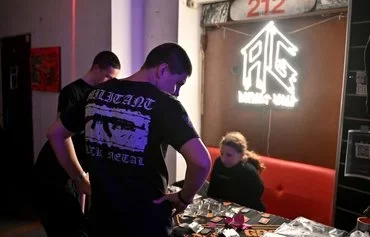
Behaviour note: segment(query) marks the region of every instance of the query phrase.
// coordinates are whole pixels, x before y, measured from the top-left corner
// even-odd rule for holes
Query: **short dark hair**
[[[96,55],[93,61],[92,68],[94,65],[98,65],[100,69],[105,69],[109,67],[112,67],[116,69],[121,69],[120,61],[119,60],[117,56],[113,52],[109,51],[102,51]]]
[[[181,74],[186,73],[189,77],[192,72],[192,65],[190,60],[187,54],[183,48],[179,45],[175,43],[165,43],[158,46],[151,50],[146,59],[142,67],[143,69],[147,69],[156,67],[163,63],[168,64],[169,70],[172,73],[177,74]]]

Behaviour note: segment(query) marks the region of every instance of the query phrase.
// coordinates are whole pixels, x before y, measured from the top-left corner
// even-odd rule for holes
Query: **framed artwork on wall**
[[[61,54],[60,56],[61,48],[59,47],[45,47],[43,48],[32,48],[31,51],[30,61],[31,71],[31,76],[32,90],[42,91],[49,92],[59,92],[61,88]]]
[[[366,129],[361,130],[348,130],[348,137],[346,155],[344,176],[356,177],[365,179],[370,180],[370,168],[369,170],[370,164],[370,131]]]

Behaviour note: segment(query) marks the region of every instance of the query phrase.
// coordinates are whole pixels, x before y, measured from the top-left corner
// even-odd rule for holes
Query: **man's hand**
[[[91,195],[91,190],[89,178],[89,174],[87,173],[82,174],[84,175],[79,176],[79,177],[72,180],[73,184],[74,187],[77,192],[83,194]]]
[[[171,202],[172,206],[175,210],[173,214],[173,216],[183,212],[189,204],[184,203],[179,199],[178,192],[174,192],[176,193],[168,193],[166,194],[162,197],[153,201],[153,203],[158,204],[159,204],[167,200],[167,201]]]

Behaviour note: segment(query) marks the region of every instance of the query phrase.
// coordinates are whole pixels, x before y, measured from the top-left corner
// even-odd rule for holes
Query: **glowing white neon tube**
[[[239,103],[258,104],[263,104],[268,105],[272,102],[275,106],[294,107],[298,100],[296,97],[295,83],[297,82],[298,73],[288,61],[287,59],[282,56],[283,51],[287,55],[294,57],[297,56],[298,48],[281,33],[275,26],[273,21],[270,21],[248,44],[241,49],[241,53],[243,56],[243,71],[242,76],[244,91],[238,91],[238,99]],[[274,93],[271,91],[267,91],[267,80],[276,80],[286,92],[286,94]]]

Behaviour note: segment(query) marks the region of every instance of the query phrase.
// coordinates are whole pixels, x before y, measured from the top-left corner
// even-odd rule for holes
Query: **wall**
[[[103,49],[110,49],[110,4],[104,1],[92,0],[78,0],[58,1],[56,2],[44,0],[24,1],[26,0],[2,0],[0,8],[0,37],[9,36],[26,33],[31,33],[32,48],[40,47],[61,46],[61,56],[62,86],[63,86],[82,76],[90,68],[93,58],[97,52]],[[53,93],[33,91],[32,95],[33,117],[34,149],[34,157],[37,157],[40,150],[46,139],[46,128],[56,119],[57,93]],[[0,98],[2,101],[2,91],[1,94]]]
[[[9,36],[30,32],[32,36],[32,47],[61,46],[62,68],[62,87],[82,76],[90,67],[94,56],[101,50],[112,50],[119,56],[122,66],[120,77],[125,77],[139,69],[145,57],[154,46],[167,41],[177,42],[179,1],[170,0],[145,0],[126,1],[117,0],[105,1],[71,0],[54,3],[44,0],[36,0],[32,2],[19,0],[13,1],[5,0],[0,2],[0,37]],[[46,139],[45,133],[48,127],[56,118],[57,93],[52,93],[33,91],[32,97],[33,105],[34,152],[35,159]],[[176,165],[176,151],[170,149],[166,159],[169,170],[170,181],[175,181]],[[2,116],[2,91],[0,82],[0,113]]]
[[[166,42],[178,42],[178,22],[179,2],[172,0],[148,0],[145,2],[144,15],[144,49],[144,53],[143,57],[149,53],[151,49],[160,44]],[[169,182],[170,184],[176,181],[176,165],[180,159],[176,159],[176,151],[171,147],[169,147],[167,153],[166,158],[166,162],[169,174]],[[185,93],[182,89],[181,94]]]
[[[205,56],[204,103],[204,113],[202,119],[202,133],[205,144],[217,146],[220,138],[227,132],[233,130],[241,131],[248,139],[250,148],[258,153],[283,159],[290,160],[332,168],[335,167],[338,126],[343,75],[343,69],[346,27],[346,18],[336,18],[307,29],[286,36],[300,49],[292,62],[298,71],[297,93],[299,100],[297,107],[291,110],[283,109],[271,109],[237,103],[237,90],[243,90],[241,84],[243,59],[239,50],[253,38],[234,32],[236,31],[254,35],[266,25],[266,21],[233,26],[227,26],[231,29],[209,29],[207,33],[208,38]],[[303,27],[315,24],[326,19],[320,16],[296,18],[275,21],[276,26],[283,32],[292,32]],[[238,69],[236,73],[232,73],[233,69]]]
[[[165,42],[177,42],[178,2],[171,0],[130,0],[125,1],[119,0],[112,0],[112,49],[119,57],[123,66],[119,78],[124,78],[139,70],[143,63],[147,54],[156,46]],[[176,181],[176,154],[175,150],[169,147],[166,157],[166,162],[169,174],[169,183]]]
[[[202,29],[200,26],[201,8],[188,8],[186,5],[186,1],[180,0],[179,1],[178,43],[185,49],[188,54],[193,66],[193,72],[191,76],[187,81],[185,86],[181,89],[181,93],[179,99],[182,103],[187,111],[192,122],[196,130],[200,133],[201,123],[201,94],[202,87],[201,74],[201,64],[202,60],[200,43]],[[176,166],[176,180],[181,180],[185,178],[186,164],[179,153]]]

